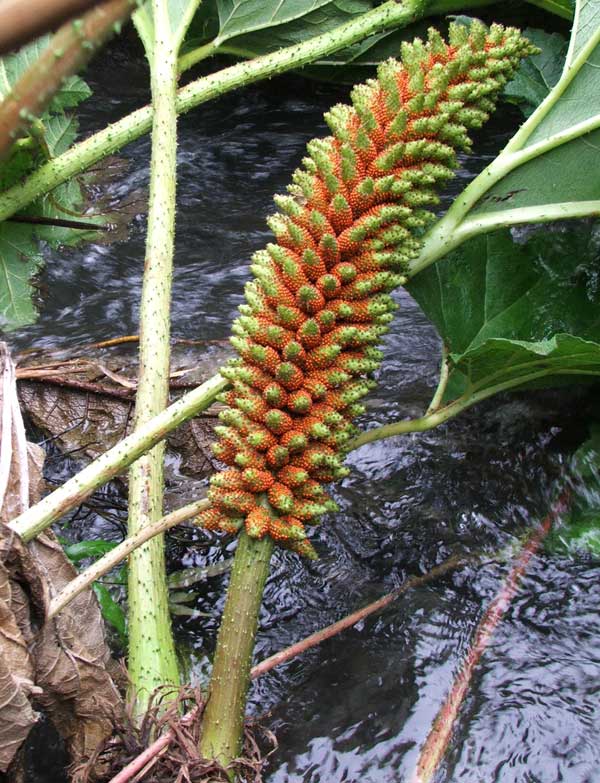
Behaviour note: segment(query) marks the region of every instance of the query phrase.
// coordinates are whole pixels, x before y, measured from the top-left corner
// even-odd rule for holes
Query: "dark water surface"
[[[508,569],[496,552],[512,546],[545,514],[567,479],[569,455],[585,432],[569,412],[586,401],[549,393],[535,397],[515,396],[497,399],[436,430],[367,446],[351,455],[352,474],[334,489],[342,511],[320,528],[316,544],[322,558],[313,565],[278,550],[267,589],[257,650],[257,661],[393,589],[408,576],[425,572],[455,553],[490,553],[484,565],[470,566],[408,594],[385,611],[259,680],[251,692],[252,707],[277,733],[281,745],[270,761],[268,783],[389,783],[409,780],[418,754],[484,610]],[[567,558],[544,551],[532,561],[523,584],[477,670],[438,783],[592,783],[600,780],[598,679],[600,655],[598,563],[584,556]],[[180,122],[177,252],[172,315],[174,336],[209,339],[226,337],[248,275],[248,257],[269,239],[263,218],[272,210],[271,195],[283,191],[311,136],[325,132],[322,112],[347,95],[346,89],[287,79],[249,88],[202,107]],[[15,348],[77,344],[136,332],[144,250],[144,219],[137,219],[126,241],[51,254],[43,280],[48,290],[38,323],[10,337]],[[370,399],[365,426],[423,413],[435,384],[440,349],[436,334],[409,296],[400,294],[401,307],[388,338],[379,387]],[[95,98],[83,110],[83,132],[102,126],[146,101],[143,61],[136,73],[127,57],[116,49],[94,71]],[[479,157],[466,160],[454,193],[495,154],[515,125],[515,111],[505,109],[476,142]],[[206,670],[205,651],[214,648],[216,619],[177,620],[178,638],[197,655],[197,675]],[[149,138],[126,148],[130,171],[114,188],[124,196],[148,184]],[[198,609],[219,614],[226,577],[202,587]]]

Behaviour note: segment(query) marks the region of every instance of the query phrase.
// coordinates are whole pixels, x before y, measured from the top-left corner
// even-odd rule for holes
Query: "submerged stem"
[[[438,712],[425,742],[420,751],[415,769],[410,779],[410,783],[430,783],[434,778],[447,751],[461,707],[470,687],[473,675],[495,632],[497,627],[502,620],[520,586],[523,577],[531,560],[552,528],[553,524],[568,508],[570,492],[565,489],[542,522],[530,534],[524,542],[497,594],[488,606],[475,631],[471,645],[461,664],[447,696]]]

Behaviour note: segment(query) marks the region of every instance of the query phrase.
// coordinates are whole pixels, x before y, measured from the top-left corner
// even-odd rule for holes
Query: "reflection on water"
[[[408,575],[425,572],[455,552],[496,552],[517,542],[532,522],[545,514],[563,479],[569,443],[569,399],[551,395],[496,400],[435,431],[366,446],[348,459],[354,472],[334,490],[342,511],[318,531],[319,562],[309,564],[277,551],[266,593],[257,657],[264,657],[397,586]],[[255,713],[271,712],[266,721],[277,729],[281,746],[270,762],[269,782],[384,783],[406,780],[485,605],[493,596],[507,567],[492,556],[483,566],[473,566],[412,592],[384,612],[257,681],[250,697]],[[599,780],[597,680],[600,648],[596,614],[600,593],[597,563],[582,556],[569,559],[543,553],[534,559],[522,588],[479,667],[439,782],[588,783]],[[180,122],[177,254],[173,302],[173,332],[177,337],[224,338],[242,294],[250,254],[268,239],[264,218],[271,209],[271,195],[284,189],[309,137],[324,131],[322,112],[345,95],[345,90],[292,80],[257,86],[204,106]],[[15,347],[79,343],[136,332],[143,260],[144,219],[133,224],[129,240],[109,246],[92,246],[50,255],[43,281],[48,291],[38,323],[10,337]],[[408,295],[401,294],[401,308],[386,342],[386,361],[364,422],[368,425],[423,412],[435,382],[439,350],[436,335]],[[97,100],[85,111],[84,128],[98,127],[145,101],[143,73],[116,99],[112,89],[122,70],[118,51],[95,71]],[[479,158],[465,161],[462,179],[485,165],[506,138],[515,115],[506,110],[478,139]],[[117,187],[124,195],[147,184],[148,138],[127,147],[130,171]],[[180,638],[201,652],[214,646],[217,621],[177,620]],[[221,606],[225,578],[211,581],[201,592],[198,608],[205,612]]]

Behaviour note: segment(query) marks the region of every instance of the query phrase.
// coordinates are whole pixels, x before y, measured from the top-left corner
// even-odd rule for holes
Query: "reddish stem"
[[[251,671],[251,678],[254,679],[326,640],[351,627],[371,615],[382,610],[410,589],[420,586],[465,564],[474,558],[457,556],[449,559],[422,576],[410,577],[398,588],[372,603],[334,623],[312,634],[298,642],[260,662]]]
[[[175,736],[175,731],[171,728],[150,745],[108,782],[111,783],[129,783],[137,773],[144,769],[154,758],[166,748]],[[190,712],[183,716],[180,722],[182,726],[192,722],[195,718],[199,708],[195,706]]]
[[[488,607],[476,629],[471,646],[455,679],[451,689],[433,723],[429,734],[422,748],[410,783],[429,783],[433,778],[447,750],[462,703],[470,685],[473,674],[498,625],[501,621],[518,589],[522,578],[532,558],[551,529],[554,522],[568,508],[570,493],[568,489],[562,492],[554,506],[541,523],[526,540],[508,575],[497,594]]]

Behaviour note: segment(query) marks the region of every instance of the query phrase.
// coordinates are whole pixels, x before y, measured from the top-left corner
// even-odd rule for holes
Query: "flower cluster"
[[[499,91],[533,47],[514,29],[493,25],[489,30],[477,21],[469,27],[451,24],[448,44],[432,29],[427,40],[402,45],[402,61],[391,59],[379,66],[377,79],[354,87],[351,106],[338,104],[325,116],[333,136],[309,142],[303,166],[294,173],[288,195],[274,198],[279,211],[267,221],[277,240],[253,256],[253,280],[246,286],[246,300],[233,327],[232,342],[239,356],[220,372],[232,383],[223,400],[230,407],[222,413],[213,452],[228,468],[212,476],[209,492],[211,506],[198,520],[205,528],[234,532],[244,527],[249,537],[267,536],[305,556],[316,556],[303,527],[336,507],[322,486],[348,473],[341,460],[355,432],[352,420],[364,410],[359,401],[374,387],[372,376],[383,356],[376,346],[387,329],[395,307],[389,293],[404,281],[407,262],[419,252],[421,234],[433,217],[429,209],[439,201],[435,189],[450,178],[456,166],[456,151],[470,148],[468,129],[481,127],[493,109]]]

